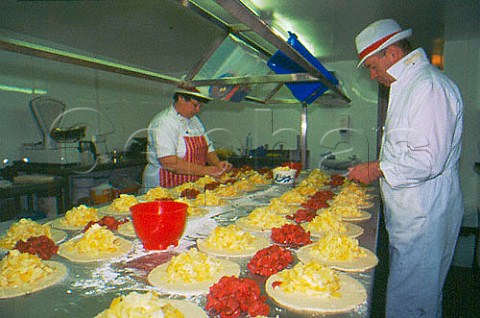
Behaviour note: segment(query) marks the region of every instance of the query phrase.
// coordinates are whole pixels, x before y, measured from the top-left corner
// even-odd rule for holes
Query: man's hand
[[[350,180],[357,181],[364,184],[369,184],[376,180],[383,175],[380,169],[378,160],[373,162],[368,162],[359,164],[351,168],[349,168],[349,172],[348,177]]]

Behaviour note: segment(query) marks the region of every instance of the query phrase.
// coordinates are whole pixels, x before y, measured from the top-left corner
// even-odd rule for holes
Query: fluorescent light
[[[309,31],[309,27],[302,21],[291,20],[291,17],[283,15],[275,11],[276,0],[242,0],[243,3],[254,12],[272,28],[281,37],[286,41],[288,37],[288,31],[295,33],[299,38],[299,40],[313,56],[318,57],[328,56],[330,54],[326,48],[319,45],[318,43],[318,39],[312,38]],[[310,43],[316,43],[315,47]],[[262,13],[266,15],[262,17]]]
[[[5,91],[15,92],[29,94],[47,94],[47,92],[48,91],[39,89],[33,88],[24,88],[15,86],[5,85],[0,84],[0,90]]]

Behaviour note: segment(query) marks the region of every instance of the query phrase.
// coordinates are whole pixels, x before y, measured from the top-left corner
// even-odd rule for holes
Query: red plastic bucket
[[[141,241],[145,250],[165,250],[171,245],[176,246],[184,231],[186,223],[188,205],[184,203],[169,201],[155,201],[136,204],[130,207],[133,225],[137,236]]]

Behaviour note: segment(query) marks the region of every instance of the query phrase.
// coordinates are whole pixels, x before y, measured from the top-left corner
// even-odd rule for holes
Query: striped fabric
[[[189,162],[196,164],[202,165],[206,165],[206,157],[208,150],[208,146],[204,136],[197,136],[191,137],[183,136],[186,147],[186,153],[183,159]],[[193,182],[199,179],[201,176],[190,175],[182,174],[177,174],[173,172],[166,169],[161,168],[159,174],[160,182],[160,186],[167,188],[175,187],[186,182]]]

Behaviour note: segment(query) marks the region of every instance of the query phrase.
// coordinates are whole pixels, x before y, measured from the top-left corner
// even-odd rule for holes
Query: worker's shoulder
[[[434,94],[437,94],[441,92],[450,99],[458,100],[462,100],[461,94],[459,89],[456,83],[443,72],[431,64],[430,67],[426,68],[423,72],[420,72],[419,76],[412,82],[416,87],[418,89],[426,91],[429,91]]]
[[[150,122],[149,127],[153,128],[158,127],[174,126],[178,125],[179,119],[175,118],[177,117],[175,112],[174,112],[169,108],[167,108],[158,113],[154,116]]]

